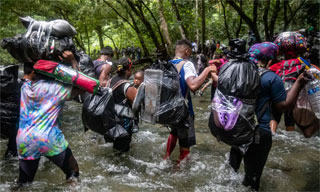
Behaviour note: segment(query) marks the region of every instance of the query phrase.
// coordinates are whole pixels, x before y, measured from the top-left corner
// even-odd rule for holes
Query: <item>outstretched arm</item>
[[[202,84],[203,84],[209,73],[218,71],[215,65],[211,65],[211,66],[206,67],[202,73],[197,77],[193,76],[187,78],[186,82],[190,90],[194,92],[195,91],[199,89]]]
[[[296,101],[298,97],[298,95],[300,91],[304,86],[307,81],[307,77],[304,76],[304,73],[301,73],[298,78],[290,90],[287,95],[286,100],[278,103],[274,103],[274,105],[278,111],[285,112],[288,110],[293,106]]]

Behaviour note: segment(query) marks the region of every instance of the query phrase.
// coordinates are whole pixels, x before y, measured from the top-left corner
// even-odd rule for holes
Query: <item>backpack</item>
[[[298,59],[291,59],[289,60],[283,60],[280,62],[273,65],[269,68],[270,70],[275,72],[276,74],[280,76],[285,84],[286,90],[290,89],[294,81],[296,81],[296,80],[300,73],[301,73],[304,71],[305,65],[301,63]]]
[[[112,91],[124,83],[126,83],[129,81],[123,80],[119,81],[112,87],[102,88],[102,95],[91,95],[86,98],[83,105],[82,112],[82,121],[86,132],[89,129],[104,136],[106,142],[113,142],[115,139],[128,137],[129,135],[128,131],[121,126],[119,122],[119,116],[124,116],[133,115],[131,111],[131,113],[126,109],[120,106],[114,102],[114,97]],[[108,86],[110,83],[109,79]]]
[[[165,125],[172,125],[181,122],[188,117],[189,113],[185,98],[183,96],[180,89],[179,72],[183,66],[184,62],[180,62],[176,67],[173,63],[165,61],[161,61],[152,65],[151,69],[147,69],[145,72],[144,81],[143,85],[139,87],[136,99],[138,100],[133,104],[134,111],[137,111],[138,106],[137,102],[142,102],[141,113],[141,119],[152,124],[157,123]],[[143,94],[143,98],[141,97]]]
[[[255,105],[258,94],[258,90],[260,86],[260,77],[257,66],[245,59],[230,59],[221,69],[219,74],[218,85],[215,95],[212,101],[212,109],[209,120],[209,127],[213,135],[218,139],[231,146],[237,147],[240,151],[244,153],[253,141],[255,130]]]

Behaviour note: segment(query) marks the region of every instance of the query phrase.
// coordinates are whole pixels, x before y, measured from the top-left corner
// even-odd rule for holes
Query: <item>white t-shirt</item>
[[[184,78],[185,78],[186,81],[188,77],[192,77],[192,76],[196,77],[198,76],[195,68],[193,63],[191,61],[187,61],[184,65],[183,67],[185,74]]]

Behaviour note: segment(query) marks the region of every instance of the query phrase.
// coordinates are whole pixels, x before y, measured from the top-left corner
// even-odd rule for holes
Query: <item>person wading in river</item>
[[[253,45],[249,50],[250,58],[253,61],[259,66],[260,76],[261,74],[260,86],[261,86],[256,105],[255,112],[258,118],[258,130],[260,137],[259,141],[255,140],[249,147],[244,156],[242,155],[240,151],[234,148],[231,148],[229,162],[232,168],[237,172],[243,158],[244,160],[245,177],[243,183],[243,184],[250,187],[255,190],[259,190],[260,180],[266,161],[272,145],[272,136],[270,128],[271,113],[270,112],[270,101],[277,111],[285,112],[291,108],[295,103],[298,97],[298,93],[304,86],[306,79],[303,74],[300,75],[288,93],[286,93],[283,83],[280,77],[273,72],[266,69],[271,65],[278,52],[278,47],[274,43],[266,42]],[[218,76],[214,74],[213,80],[218,83]]]
[[[111,47],[109,46],[107,46],[100,50],[100,57],[96,60],[93,62],[95,70],[96,75],[100,82],[100,86],[105,87],[109,78],[110,70],[111,72],[112,62],[111,60],[113,56],[113,51]]]
[[[188,123],[184,122],[178,123],[178,126],[170,126],[171,130],[167,142],[166,155],[165,153],[164,159],[168,159],[175,147],[177,141],[179,137],[180,155],[178,161],[179,164],[183,159],[187,157],[190,152],[190,147],[196,144],[195,132],[194,127],[194,113],[190,94],[190,90],[194,92],[198,90],[208,76],[210,72],[217,72],[216,66],[210,66],[205,68],[202,73],[198,76],[195,68],[192,62],[188,60],[192,53],[192,46],[190,41],[186,40],[179,40],[176,44],[175,51],[175,55],[174,59],[169,62],[175,64],[179,72],[180,78],[180,86],[181,92],[184,97],[188,99],[188,107],[190,115],[189,114]]]
[[[120,124],[129,134],[129,136],[124,138],[116,138],[113,143],[113,148],[121,152],[125,152],[129,151],[132,134],[132,131],[134,123],[134,115],[131,109],[132,108],[132,104],[135,98],[137,90],[128,80],[131,75],[132,71],[132,63],[130,59],[126,58],[121,58],[116,64],[116,70],[117,74],[110,80],[110,86],[113,90],[114,99],[116,112],[119,119]]]
[[[74,157],[71,150],[68,146],[68,142],[66,141],[62,132],[59,128],[61,118],[59,118],[65,101],[70,99],[82,92],[80,89],[52,80],[48,80],[40,75],[33,71],[33,65],[29,65],[24,68],[32,71],[28,76],[29,80],[27,79],[23,84],[21,88],[20,113],[20,117],[18,133],[16,138],[19,160],[19,177],[17,182],[19,187],[23,186],[24,184],[32,182],[37,170],[41,155],[46,157],[55,164],[65,173],[67,181],[79,176],[79,170],[77,162]],[[77,63],[71,51],[64,51],[63,56],[65,61],[72,64],[73,68],[77,69]]]

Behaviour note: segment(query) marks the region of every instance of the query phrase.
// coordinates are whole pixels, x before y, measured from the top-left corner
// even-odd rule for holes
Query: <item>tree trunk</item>
[[[227,35],[229,42],[231,38],[230,35],[228,28],[227,19],[225,9],[225,5],[223,4],[223,0],[220,0],[223,10],[224,19],[224,23]]]
[[[87,38],[87,50],[88,50],[87,54],[90,55],[91,54],[90,49],[90,43],[91,45],[90,40],[89,33],[87,27],[87,25],[85,25],[85,29]]]
[[[130,12],[128,12],[129,15],[133,23],[133,24],[130,23],[128,19],[121,15],[110,3],[105,0],[104,1],[104,3],[114,11],[124,22],[128,23],[131,28],[132,26],[132,28],[136,33],[140,43],[144,52],[145,56],[149,56],[149,52],[145,44],[144,40],[140,31],[134,19],[134,18]],[[125,10],[127,8],[122,5]]]
[[[253,22],[254,21],[250,19],[240,8],[233,0],[227,0],[227,4],[228,3],[234,8],[247,24],[253,32],[255,35],[257,42],[261,42],[261,38],[257,27],[257,24]]]
[[[202,22],[202,50],[204,50],[204,48],[206,37],[206,32],[205,28],[206,30],[205,19],[205,4],[204,0],[202,0],[201,5],[201,10],[202,14],[201,12]]]
[[[263,16],[264,25],[265,37],[267,41],[271,41],[270,35],[269,32],[268,18],[268,14],[270,6],[270,0],[267,0],[265,3],[265,8]]]
[[[305,2],[305,0],[302,1],[300,5],[299,5],[295,11],[292,11],[290,7],[289,2],[290,1],[286,0],[284,1],[284,5],[286,2],[286,6],[284,8],[285,16],[286,18],[284,27],[285,31],[284,29],[285,32],[287,30],[289,25],[294,18],[296,14],[298,11],[299,10],[300,10]],[[287,8],[289,8],[290,14],[290,18],[288,19],[286,11]]]
[[[183,39],[187,39],[187,32],[182,22],[182,20],[177,6],[175,2],[175,0],[171,0],[171,4],[175,12],[176,18],[179,24],[179,28],[182,40]]]
[[[273,12],[269,27],[269,34],[270,38],[273,38],[274,34],[274,29],[276,20],[278,16],[278,14],[280,7],[280,0],[276,0],[276,4],[274,9]]]
[[[240,17],[240,20],[238,28],[236,32],[236,38],[240,38],[239,37],[241,31],[242,25],[242,17]],[[239,0],[240,5],[240,9],[242,10],[242,6],[243,2],[242,0]]]
[[[199,6],[199,0],[196,0],[196,9],[195,7],[196,11],[196,17],[195,21],[196,33],[196,42],[199,47],[199,31],[198,22],[199,10],[198,6],[199,8],[198,4]]]
[[[141,45],[144,52],[144,54],[147,58],[150,55],[146,45],[143,38],[139,28],[138,29],[137,24],[132,14],[130,12],[129,15],[133,23],[134,29],[137,34],[138,38],[140,42],[140,46]]]
[[[158,0],[159,6],[159,12],[161,24],[161,29],[165,37],[166,43],[168,46],[168,50],[167,50],[170,55],[171,55],[172,42],[171,41],[169,33],[167,24],[166,20],[164,16],[163,9],[163,0]]]
[[[288,21],[287,10],[287,4],[289,3],[288,0],[284,0],[283,2],[283,6],[284,18],[284,22],[283,31],[286,31],[289,23]]]
[[[100,48],[101,50],[104,46],[103,41],[102,31],[102,27],[98,25],[97,27],[96,25],[96,32],[98,36],[98,37]]]
[[[140,2],[144,5],[151,15],[154,20],[156,24],[157,28],[161,41],[162,44],[165,45],[167,44],[165,42],[163,36],[161,32],[160,25],[159,27],[158,21],[155,17],[153,13],[150,9],[144,2],[143,0],[139,0],[139,2]],[[140,8],[140,13],[143,14],[143,12]],[[167,50],[167,45],[166,48]],[[160,19],[161,21],[161,18]],[[168,50],[167,51],[168,53]]]
[[[157,49],[160,49],[160,45],[158,40],[153,30],[151,25],[145,17],[142,10],[140,5],[138,4],[137,3],[138,8],[140,11],[140,12],[136,9],[135,4],[130,0],[126,0],[126,1],[132,10],[141,20],[144,24],[150,36],[153,41],[154,44]]]

